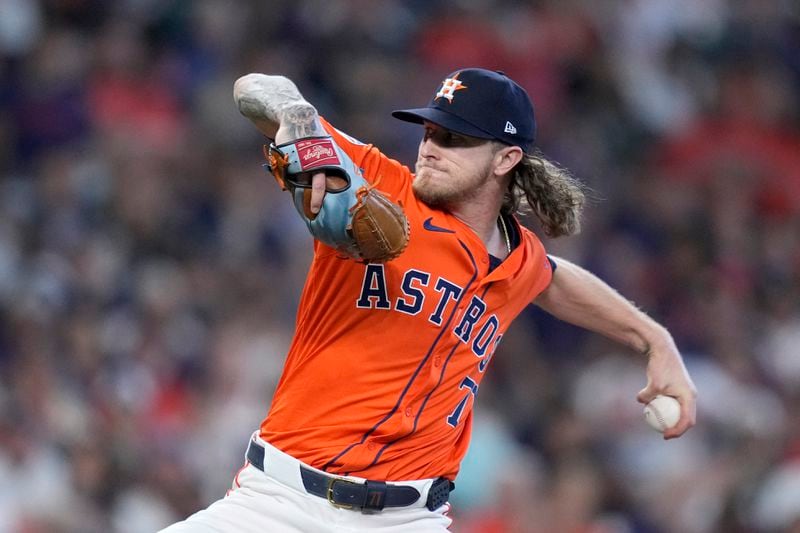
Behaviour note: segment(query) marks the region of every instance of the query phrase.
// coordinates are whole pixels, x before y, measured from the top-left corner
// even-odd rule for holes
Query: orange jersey
[[[334,473],[378,480],[406,480],[445,477],[454,480],[470,440],[473,404],[491,357],[514,318],[549,284],[553,273],[540,239],[515,221],[521,242],[501,265],[489,273],[489,256],[483,241],[467,226],[449,213],[429,207],[414,197],[410,170],[369,145],[360,144],[323,121],[325,128],[371,182],[403,206],[411,227],[410,244],[399,258],[384,264],[365,264],[341,258],[335,250],[315,240],[315,253],[299,305],[295,335],[268,415],[261,425],[261,438],[309,465]]]

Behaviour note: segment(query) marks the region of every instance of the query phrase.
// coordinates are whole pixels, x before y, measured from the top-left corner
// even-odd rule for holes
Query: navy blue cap
[[[533,106],[527,92],[519,85],[503,73],[479,68],[466,68],[451,73],[439,86],[428,107],[393,111],[392,116],[404,121],[421,124],[426,120],[455,132],[479,138],[494,139],[513,146],[518,146],[525,152],[529,152],[535,140],[536,127]]]

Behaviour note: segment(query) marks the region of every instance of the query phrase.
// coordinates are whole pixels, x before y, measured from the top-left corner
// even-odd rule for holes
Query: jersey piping
[[[424,368],[434,349],[441,339],[444,332],[449,331],[448,327],[458,309],[458,304],[468,292],[468,289],[472,284],[477,276],[477,265],[468,248],[460,241],[459,242],[468,253],[475,272],[466,287],[462,290],[453,307],[447,320],[440,329],[439,333],[409,380],[391,411],[380,421],[367,432],[362,437],[358,443],[354,443],[350,445],[328,462],[322,469],[326,469],[354,447],[365,442],[368,437],[395,414],[401,405],[404,398],[423,368]],[[378,452],[374,461],[367,468],[373,466],[388,444]],[[421,412],[421,408],[417,415],[417,419]],[[453,351],[458,347],[455,344]]]

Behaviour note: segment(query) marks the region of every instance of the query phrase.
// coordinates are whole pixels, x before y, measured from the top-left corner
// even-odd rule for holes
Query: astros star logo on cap
[[[468,89],[458,78],[460,71],[451,78],[447,78],[442,82],[442,86],[436,94],[435,99],[443,97],[447,99],[451,104],[456,90]]]

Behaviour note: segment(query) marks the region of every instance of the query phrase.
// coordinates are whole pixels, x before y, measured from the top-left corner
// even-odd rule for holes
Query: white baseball
[[[644,414],[646,422],[655,430],[662,433],[666,430],[674,426],[678,423],[680,416],[680,404],[675,398],[668,396],[660,395],[656,397],[644,407]]]

